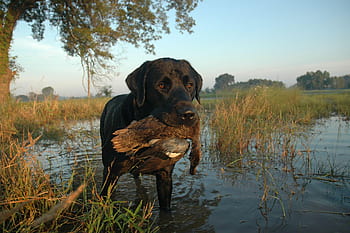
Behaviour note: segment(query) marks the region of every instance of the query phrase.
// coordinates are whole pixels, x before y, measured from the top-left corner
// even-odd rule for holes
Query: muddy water
[[[161,232],[319,232],[349,232],[350,223],[350,209],[350,127],[347,123],[336,117],[320,121],[308,132],[308,139],[302,137],[299,141],[295,158],[287,164],[270,160],[261,160],[252,156],[247,162],[232,166],[227,166],[228,162],[237,159],[234,154],[232,158],[221,158],[219,153],[210,149],[210,131],[207,126],[203,126],[202,134],[203,158],[198,169],[198,174],[193,176],[189,175],[189,159],[182,159],[176,165],[173,177],[174,183],[172,206],[173,210],[170,214],[160,214],[156,203],[154,211],[155,221],[161,228]],[[97,175],[96,180],[101,182],[102,167],[98,131],[98,121],[92,122],[81,122],[72,126],[69,135],[62,142],[43,141],[35,148],[44,167],[55,182],[66,182],[73,174],[84,174],[84,169],[86,165],[95,169]],[[120,180],[114,198],[134,202],[140,199],[157,200],[154,176],[142,176],[142,183],[146,195],[137,194],[133,178],[129,175],[124,175]]]

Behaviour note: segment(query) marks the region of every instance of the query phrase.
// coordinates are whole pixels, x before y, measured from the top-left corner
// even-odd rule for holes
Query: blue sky
[[[170,34],[155,42],[156,50],[156,55],[146,54],[143,48],[138,48],[122,43],[113,50],[118,59],[116,65],[116,74],[111,80],[107,80],[100,85],[112,85],[114,95],[129,92],[124,81],[127,75],[147,60],[151,60],[161,57],[170,57],[188,60],[202,76],[204,81],[204,87],[212,88],[215,82],[215,78],[221,74],[228,73],[234,75],[236,81],[246,81],[252,78],[264,78],[273,80],[282,81],[288,86],[296,83],[296,78],[308,71],[327,70],[334,76],[350,74],[350,0],[344,0],[203,0],[192,14],[196,21],[193,34],[181,34],[173,26]],[[26,94],[31,91],[40,93],[43,87],[52,86],[57,94],[64,96],[82,96],[86,95],[82,82],[82,72],[79,58],[68,57],[62,49],[58,33],[55,29],[47,27],[44,40],[37,42],[31,38],[31,28],[21,21],[17,26],[15,31],[11,54],[18,56],[18,61],[24,69],[19,78],[12,85],[12,93],[17,94]],[[97,93],[95,88],[92,93]]]

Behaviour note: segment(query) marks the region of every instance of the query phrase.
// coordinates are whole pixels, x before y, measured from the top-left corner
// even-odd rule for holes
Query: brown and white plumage
[[[119,152],[124,152],[129,155],[137,153],[141,149],[147,147],[152,147],[157,141],[172,138],[191,139],[193,136],[193,128],[191,127],[179,126],[181,127],[174,127],[167,125],[163,123],[153,116],[149,116],[139,121],[134,121],[126,128],[118,130],[113,133],[115,136],[112,140],[115,149]]]
[[[194,169],[197,165],[200,157],[200,152],[198,147],[199,139],[199,126],[184,126],[184,125],[176,127],[170,126],[163,123],[153,116],[149,116],[141,120],[132,122],[128,127],[118,130],[113,133],[115,136],[112,140],[113,146],[116,151],[129,155],[131,160],[140,165],[138,169],[141,172],[146,172],[142,170],[158,169],[169,164],[175,164],[180,159],[191,149],[191,174],[194,173]]]

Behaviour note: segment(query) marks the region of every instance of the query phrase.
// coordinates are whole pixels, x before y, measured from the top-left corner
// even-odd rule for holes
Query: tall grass
[[[212,146],[218,152],[219,159],[237,171],[253,168],[256,173],[256,180],[261,182],[261,209],[269,210],[271,206],[276,202],[280,204],[282,216],[286,216],[285,206],[280,193],[284,191],[285,182],[278,171],[294,172],[295,158],[305,155],[307,164],[310,150],[305,143],[303,148],[298,147],[298,143],[307,135],[307,130],[316,119],[336,115],[350,118],[350,98],[349,93],[315,94],[307,94],[295,89],[279,89],[262,87],[235,93],[223,98],[217,99],[211,116]]]
[[[25,135],[29,132],[35,137],[41,135],[44,137],[52,135],[58,135],[63,134],[61,127],[61,123],[66,121],[90,119],[99,117],[102,111],[104,105],[108,99],[104,98],[98,98],[94,99],[76,99],[57,101],[59,100],[49,100],[41,102],[24,102],[26,103],[10,101],[0,107],[0,116],[2,120],[0,123],[0,139],[5,139],[11,137],[15,137],[19,138]]]
[[[277,152],[283,155],[290,153],[295,153],[294,149],[293,141],[300,133],[302,128],[306,127],[316,119],[336,114],[342,116],[350,117],[350,94],[330,94],[324,95],[320,94],[306,95],[296,89],[286,89],[266,88],[262,87],[243,92],[236,92],[234,96],[229,97],[216,100],[214,111],[211,123],[215,136],[215,145],[221,153],[232,153],[241,155],[247,152],[259,152],[264,153]]]
[[[26,153],[30,147],[34,145],[37,140],[30,137],[21,144],[15,143],[10,144],[10,154],[1,153],[0,160],[0,232],[61,232],[65,231],[74,232],[101,232],[110,231],[114,232],[118,231],[123,232],[154,232],[158,229],[153,227],[150,218],[152,214],[152,205],[147,205],[143,207],[140,202],[136,209],[126,206],[122,202],[112,201],[109,198],[103,199],[99,196],[97,186],[94,179],[95,173],[91,166],[86,165],[83,178],[76,178],[73,174],[70,179],[63,184],[57,185],[51,182],[49,175],[45,173],[35,155]],[[89,186],[83,191],[82,197],[75,201],[71,200],[70,203],[64,202],[67,196],[74,191],[73,183],[80,182]]]
[[[152,214],[152,205],[145,205],[139,204],[136,208],[126,205],[122,202],[113,201],[108,198],[102,199],[98,193],[99,189],[95,181],[95,171],[88,161],[84,168],[86,174],[76,176],[74,172],[70,179],[59,185],[51,181],[50,175],[45,172],[35,154],[30,150],[40,138],[49,133],[53,135],[64,132],[60,131],[61,125],[66,121],[98,118],[107,99],[92,99],[90,100],[75,100],[22,103],[9,102],[0,107],[0,232],[103,232],[107,231],[118,232],[153,232],[158,230],[152,224],[150,218]],[[86,188],[80,187],[78,192],[74,190],[79,183],[88,184]],[[81,191],[82,193],[78,199],[74,201]]]

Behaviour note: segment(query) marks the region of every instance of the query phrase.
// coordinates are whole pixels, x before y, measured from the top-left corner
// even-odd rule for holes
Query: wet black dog
[[[173,127],[184,125],[193,127],[193,130],[197,132],[197,137],[193,141],[190,157],[191,163],[190,173],[195,175],[195,169],[199,162],[200,158],[199,125],[199,119],[198,114],[192,102],[195,97],[199,102],[199,95],[202,85],[202,78],[192,67],[187,61],[168,58],[162,58],[152,61],[148,61],[143,64],[128,76],[126,81],[131,93],[126,95],[116,96],[107,103],[101,117],[100,131],[102,142],[102,153],[104,168],[104,183],[101,194],[106,195],[110,185],[114,186],[120,176],[128,171],[128,161],[129,157],[123,153],[119,153],[114,150],[111,140],[115,131],[125,127],[135,120],[139,120],[151,115],[157,118],[162,122]],[[169,210],[172,190],[172,174],[174,165],[152,171],[151,174],[156,175],[157,188],[159,204],[161,209]]]

